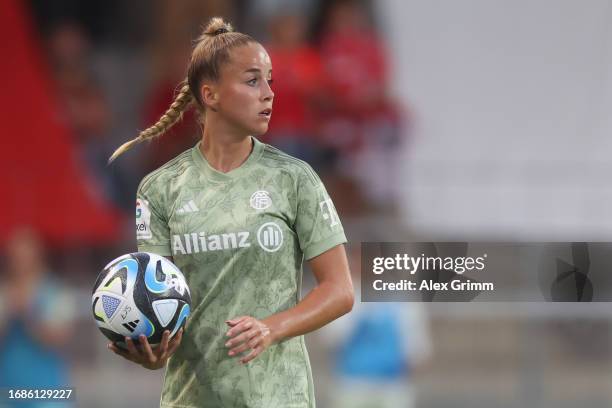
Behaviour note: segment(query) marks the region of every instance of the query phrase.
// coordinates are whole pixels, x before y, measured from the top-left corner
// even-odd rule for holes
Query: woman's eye
[[[247,84],[252,86],[256,85],[257,81],[257,80],[258,79],[254,78],[252,79],[248,81],[247,80]]]
[[[273,84],[274,80],[272,79],[269,79],[267,82],[269,83],[267,84],[271,86]]]

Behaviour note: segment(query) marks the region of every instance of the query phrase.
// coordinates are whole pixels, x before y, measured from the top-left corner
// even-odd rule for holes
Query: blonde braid
[[[187,80],[183,80],[179,85],[180,89],[173,102],[167,110],[154,125],[143,131],[135,138],[121,145],[112,155],[108,161],[110,165],[116,158],[136,145],[141,143],[146,140],[150,140],[160,136],[168,131],[175,124],[182,119],[183,114],[190,106],[194,100],[193,94],[191,92]]]

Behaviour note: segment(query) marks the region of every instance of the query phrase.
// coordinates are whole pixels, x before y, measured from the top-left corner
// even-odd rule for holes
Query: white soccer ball
[[[110,262],[99,275],[94,285],[92,299],[92,309],[95,322],[104,335],[121,347],[125,347],[125,337],[131,337],[137,345],[139,336],[143,334],[147,337],[149,344],[158,345],[165,330],[170,330],[172,338],[180,328],[184,326],[190,313],[191,298],[189,288],[181,271],[169,260],[161,256],[146,252],[139,252],[121,256]]]

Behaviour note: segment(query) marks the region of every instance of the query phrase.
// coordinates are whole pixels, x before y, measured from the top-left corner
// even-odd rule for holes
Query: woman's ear
[[[200,89],[202,100],[206,108],[208,108],[216,112],[218,103],[218,93],[217,93],[214,85],[210,84],[203,84]]]

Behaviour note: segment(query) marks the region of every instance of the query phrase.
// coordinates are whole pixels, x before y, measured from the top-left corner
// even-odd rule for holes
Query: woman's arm
[[[347,313],[352,309],[354,298],[352,282],[344,245],[339,245],[308,261],[317,281],[317,286],[310,291],[297,305],[285,311],[270,316],[262,320],[249,316],[242,316],[230,320],[226,322],[231,327],[227,334],[230,339],[225,345],[230,348],[229,355],[235,355],[251,349],[250,353],[241,359],[241,363],[246,363],[254,358],[270,345],[284,339],[305,334],[317,329]]]

